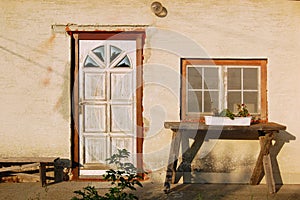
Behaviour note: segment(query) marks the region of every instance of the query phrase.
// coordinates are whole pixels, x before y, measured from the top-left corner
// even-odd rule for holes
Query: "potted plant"
[[[225,109],[220,112],[221,113],[215,112],[214,111],[214,116],[205,116],[205,124],[208,125],[222,125],[241,126],[249,126],[251,122],[251,118],[252,118],[245,104],[238,104],[237,106],[238,112],[237,114],[233,114],[229,109]]]

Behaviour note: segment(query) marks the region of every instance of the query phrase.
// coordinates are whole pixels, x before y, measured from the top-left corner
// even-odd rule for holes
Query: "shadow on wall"
[[[223,171],[217,170],[216,171],[217,167],[212,165],[221,164],[210,154],[208,154],[203,158],[201,163],[205,162],[203,166],[197,166],[198,170],[194,171],[192,162],[194,161],[197,153],[205,140],[215,139],[214,134],[215,133],[209,134],[213,135],[208,139],[203,132],[197,133],[184,133],[181,144],[181,148],[185,150],[182,157],[184,157],[180,160],[175,177],[175,183],[178,183],[182,177],[184,183],[209,183],[211,179],[215,180],[215,183],[226,183],[229,179],[236,183],[243,183],[248,182],[251,174],[253,172],[252,165],[256,159],[252,159],[251,163],[247,165],[243,164],[241,167],[241,173],[229,173],[233,171],[230,167],[232,164],[228,163],[223,166],[229,166],[229,168],[224,167]],[[270,147],[270,154],[274,179],[276,186],[277,192],[281,187],[283,183],[277,159],[277,156],[283,147],[285,143],[288,143],[292,140],[296,140],[295,136],[286,131],[280,131],[274,134],[274,139]],[[234,139],[243,140],[258,140],[258,136],[257,132],[253,132],[241,137]],[[259,184],[265,175],[263,170],[261,174],[260,173],[258,184]],[[189,145],[189,139],[194,139],[193,145]],[[232,159],[228,158],[226,156],[225,162],[231,162]],[[244,174],[245,174],[245,177],[238,177]],[[219,138],[222,139],[222,136]],[[176,190],[176,186],[174,189]],[[204,178],[207,177],[208,179]]]

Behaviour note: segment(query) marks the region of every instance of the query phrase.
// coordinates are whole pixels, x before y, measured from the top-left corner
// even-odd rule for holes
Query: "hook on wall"
[[[167,13],[167,9],[159,2],[156,1],[151,4],[151,9],[154,14],[159,17],[166,17],[168,12]]]

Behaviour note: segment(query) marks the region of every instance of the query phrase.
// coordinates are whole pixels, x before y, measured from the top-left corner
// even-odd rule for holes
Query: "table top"
[[[178,122],[165,122],[164,125],[165,128],[175,130],[204,130],[202,131],[211,130],[234,131],[273,131],[286,130],[286,126],[274,122],[270,122],[262,123],[252,124],[249,126],[217,126],[207,125],[203,123],[199,122],[182,122],[176,121]]]

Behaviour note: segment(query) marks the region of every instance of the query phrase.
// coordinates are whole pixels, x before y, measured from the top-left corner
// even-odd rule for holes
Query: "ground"
[[[163,191],[163,184],[149,181],[143,182],[144,188],[138,188],[136,193],[140,200],[154,199],[157,200],[177,199],[186,200],[184,199],[193,200],[264,200],[268,199],[277,200],[300,200],[300,185],[283,185],[279,189],[276,194],[269,194],[267,190],[267,186],[263,184],[255,186],[244,184],[178,184],[172,185],[170,194],[165,194]],[[108,191],[110,184],[101,182],[80,182],[71,181],[69,182],[63,182],[49,185],[43,188],[39,182],[19,183],[0,183],[0,199],[11,200],[9,199],[18,200],[36,200],[43,199],[67,200],[75,196],[74,191],[79,190],[88,185],[95,186],[100,193],[103,194]]]

